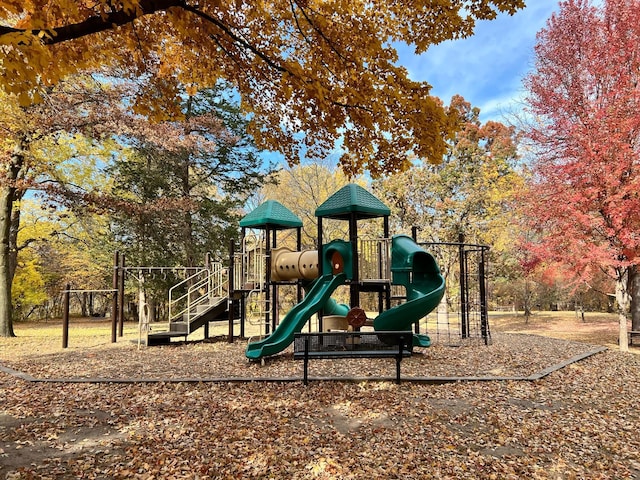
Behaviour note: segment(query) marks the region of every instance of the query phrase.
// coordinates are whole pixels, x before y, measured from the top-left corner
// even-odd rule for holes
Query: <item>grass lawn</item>
[[[505,312],[493,312],[490,316],[490,322],[492,331],[532,334],[593,344],[605,345],[611,348],[618,348],[618,314],[612,314],[593,312],[585,312],[583,321],[581,316],[575,312],[542,311],[544,312],[534,312],[527,323],[523,314],[517,315]]]

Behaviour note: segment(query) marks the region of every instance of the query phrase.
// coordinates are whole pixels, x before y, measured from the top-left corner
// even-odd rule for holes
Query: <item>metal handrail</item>
[[[237,289],[244,289],[248,285],[263,290],[266,276],[265,269],[268,255],[260,252],[252,252],[250,253],[239,253],[234,255],[234,284]]]
[[[187,308],[185,307],[176,312],[176,309],[187,299],[191,292],[191,287],[188,287],[186,293],[174,299],[174,297],[176,290],[190,284],[199,283],[204,279],[208,279],[209,275],[208,269],[203,269],[186,278],[169,289],[169,318],[171,322],[180,317],[186,312]]]
[[[187,334],[190,334],[190,322],[197,313],[196,308],[201,305],[206,304],[212,298],[225,296],[225,288],[228,284],[227,271],[223,267],[221,263],[212,263],[208,269],[204,268],[170,288],[169,293],[169,316],[170,322],[183,319],[186,314],[187,320]],[[187,292],[175,298],[176,290],[183,287],[187,285]]]

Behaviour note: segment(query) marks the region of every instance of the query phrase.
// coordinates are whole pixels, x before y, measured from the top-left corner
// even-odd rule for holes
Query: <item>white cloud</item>
[[[553,11],[557,10],[557,0],[535,0],[535,4],[527,7],[513,16],[501,15],[494,21],[481,22],[477,25],[475,34],[470,38],[447,42],[431,47],[426,53],[419,56],[415,55],[410,47],[399,45],[400,63],[408,69],[411,78],[428,82],[433,86],[432,93],[448,103],[452,95],[459,94],[482,110],[482,120],[499,119],[503,111],[508,110],[512,100],[521,97],[523,76],[531,69],[536,33],[545,26],[547,20]]]

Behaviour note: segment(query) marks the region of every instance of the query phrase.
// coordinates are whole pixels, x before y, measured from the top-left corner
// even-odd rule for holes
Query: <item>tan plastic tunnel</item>
[[[282,247],[272,250],[271,277],[273,281],[286,281],[298,279],[312,280],[318,277],[319,271],[318,260],[318,251],[314,250],[294,251],[286,247]]]

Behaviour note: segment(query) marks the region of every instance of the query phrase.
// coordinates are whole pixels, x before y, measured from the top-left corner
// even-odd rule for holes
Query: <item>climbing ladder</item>
[[[234,255],[234,270],[235,274],[234,287],[245,292],[245,319],[248,324],[258,328],[258,336],[252,335],[250,341],[263,337],[266,333],[268,326],[266,319],[268,314],[272,314],[272,301],[266,299],[266,269],[268,257],[262,235],[250,234],[243,238],[241,250]]]

